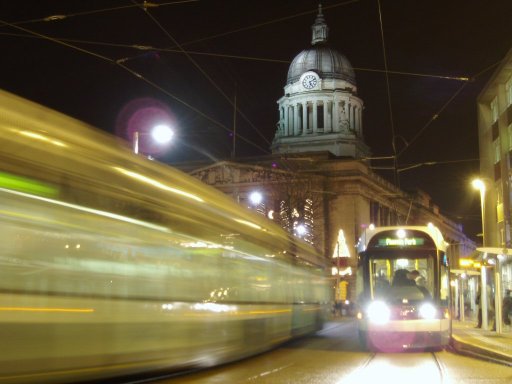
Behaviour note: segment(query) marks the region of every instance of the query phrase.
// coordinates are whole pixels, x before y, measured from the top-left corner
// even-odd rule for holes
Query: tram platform
[[[451,346],[456,352],[488,360],[507,365],[512,366],[512,330],[511,326],[504,325],[501,333],[499,334],[494,331],[476,328],[477,321],[462,321],[454,320],[452,324],[452,337]]]

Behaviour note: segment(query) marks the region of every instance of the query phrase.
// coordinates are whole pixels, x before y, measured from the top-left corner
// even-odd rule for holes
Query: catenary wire
[[[177,41],[148,10],[144,10],[146,15],[152,20],[167,37],[171,40],[173,44],[179,48],[180,52],[184,54],[187,58],[194,66],[214,87],[228,102],[244,119],[263,140],[268,144],[270,144],[270,142],[265,136],[250,120],[234,103],[233,101],[221,88],[208,74],[192,57],[192,56],[185,51]],[[233,134],[236,135],[236,133],[233,128]]]
[[[310,11],[306,11],[291,15],[267,21],[247,26],[213,35],[202,38],[181,43],[181,46],[189,45],[214,39],[249,30],[254,29],[265,26],[284,21],[303,16],[312,14],[316,14],[318,11],[317,9]],[[349,0],[347,1],[343,1],[339,3],[328,6],[322,6],[322,9],[325,10],[348,5],[361,1],[359,0]]]
[[[63,41],[27,29],[18,25],[14,25],[6,21],[0,20],[0,25],[6,25],[16,29],[21,30],[26,33],[33,34],[50,41],[71,48],[80,52],[97,58],[103,61],[118,65],[118,66],[131,74],[135,77],[143,81],[167,95],[213,123],[231,133],[233,132],[233,130],[209,116],[160,86],[123,64],[112,59],[94,52],[84,49]],[[247,143],[264,152],[264,153],[268,153],[269,151],[241,135],[237,134],[238,137]]]
[[[58,40],[73,43],[81,44],[133,49],[141,51],[151,51],[177,53],[186,53],[190,55],[195,55],[216,57],[251,61],[255,61],[289,65],[292,61],[286,60],[260,57],[246,56],[230,54],[216,53],[186,50],[184,51],[172,48],[164,48],[154,47],[150,45],[142,44],[129,44],[105,42],[59,37],[52,37]],[[397,75],[434,78],[458,81],[470,81],[470,77],[460,76],[450,76],[434,74],[419,73],[407,71],[389,70],[358,67],[352,67],[356,71],[366,72],[387,73]],[[42,38],[42,37],[30,35],[5,32],[0,32],[0,35],[24,38]],[[120,62],[124,62],[141,57],[146,53],[135,56],[116,59]]]
[[[418,138],[432,123],[433,121],[437,120],[439,116],[457,96],[465,88],[468,83],[466,82],[461,85],[451,97],[445,103],[429,120],[415,135],[410,141],[406,143],[405,147],[396,155],[397,158],[401,156]]]
[[[398,161],[396,145],[396,133],[393,118],[393,112],[391,100],[390,87],[388,70],[386,49],[385,42],[383,25],[382,18],[382,13],[380,0],[377,1],[378,8],[380,28],[383,56],[383,60],[385,72],[386,85],[388,106],[390,123],[391,129],[391,140],[393,156],[394,170],[394,181],[396,186],[399,187],[400,185],[398,174]]]
[[[401,71],[391,71],[386,68],[385,70],[362,68],[354,68],[354,70],[380,72],[405,75],[443,78],[453,80],[467,81],[468,77],[456,77],[414,73]],[[316,12],[316,11],[309,11],[262,23],[228,32],[218,35],[210,36],[204,40],[218,37],[224,35],[235,33],[243,30],[256,28],[265,25],[295,17]],[[112,45],[112,46],[127,47],[144,50],[153,49],[152,47],[148,46],[115,44],[68,39],[58,39],[64,41],[72,41],[87,44]],[[278,62],[289,63],[289,61],[283,61],[271,59],[259,58],[249,58],[241,56],[216,54],[197,52],[188,52],[189,54],[206,55],[230,57],[240,59]],[[92,11],[88,11],[71,14],[64,16],[77,16],[94,13],[116,10],[126,8],[143,6],[143,4],[131,4],[133,5]],[[145,3],[149,6],[156,6],[173,5],[189,1],[182,1],[180,2],[171,2],[159,4],[149,3]],[[343,2],[329,6],[324,6],[324,9],[332,8],[350,4],[357,1],[353,1]],[[419,135],[418,133],[412,141],[397,155],[400,156]],[[55,18],[48,18],[33,20],[34,21],[47,21],[58,20]],[[483,71],[485,72],[500,63],[496,63]],[[172,49],[157,49],[163,51],[177,51]],[[118,63],[130,59],[126,58],[120,59]],[[430,123],[422,128],[420,133],[424,131]],[[439,113],[433,116],[432,121],[438,117]],[[182,43],[182,45],[194,43],[192,41],[187,43]],[[77,46],[73,48],[80,50]],[[30,22],[25,21],[20,23]]]
[[[428,127],[431,123],[439,117],[439,116],[456,97],[457,95],[461,93],[463,89],[467,86],[468,82],[464,82],[455,92],[450,98],[430,119],[416,134],[397,155],[398,157],[402,155],[410,146]],[[474,81],[485,73],[499,65],[506,59],[503,58],[497,62],[492,64],[493,65],[488,66],[469,78],[471,82]]]
[[[132,4],[121,6],[105,8],[94,10],[65,14],[60,14],[52,15],[41,18],[34,19],[15,22],[10,23],[13,25],[19,25],[33,23],[58,21],[70,18],[79,16],[83,16],[101,13],[116,11],[143,6],[147,8],[153,8],[166,6],[171,5],[176,5],[185,3],[196,2],[200,0],[181,0],[171,2],[159,3],[145,2],[141,4]]]

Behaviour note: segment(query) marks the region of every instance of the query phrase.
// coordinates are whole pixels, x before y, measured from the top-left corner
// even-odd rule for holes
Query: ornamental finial
[[[324,43],[327,41],[328,31],[328,26],[326,25],[324,17],[322,13],[322,6],[319,2],[318,9],[318,13],[315,22],[312,26],[312,45],[320,43]]]

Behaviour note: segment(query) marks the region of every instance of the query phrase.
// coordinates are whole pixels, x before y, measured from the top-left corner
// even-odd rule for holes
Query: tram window
[[[359,300],[364,291],[364,280],[363,276],[364,272],[363,267],[362,265],[359,265],[357,269],[356,278],[356,296]]]
[[[449,303],[450,292],[449,277],[449,272],[447,267],[443,265],[441,265],[440,270],[440,300],[443,305],[448,305]]]
[[[383,298],[397,295],[403,295],[406,289],[402,287],[411,287],[415,289],[409,289],[410,292],[409,299],[414,300],[433,297],[434,277],[434,258],[423,258],[411,259],[391,258],[387,259],[379,258],[370,260],[371,286],[371,290],[373,298],[383,297]]]

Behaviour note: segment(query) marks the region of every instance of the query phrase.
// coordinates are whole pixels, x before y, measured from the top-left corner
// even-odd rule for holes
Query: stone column
[[[360,108],[359,111],[359,131],[358,131],[361,138],[363,135],[363,125],[362,116],[363,118],[362,112],[362,108]]]
[[[303,103],[302,104],[302,112],[303,117],[302,122],[302,135],[306,135],[308,124],[308,119],[307,106],[307,102]]]
[[[353,131],[357,131],[358,121],[358,110],[357,106],[354,106],[354,124]]]
[[[294,136],[299,136],[300,134],[300,123],[299,108],[299,104],[295,104],[294,107]]]
[[[294,118],[293,113],[294,113],[293,109],[293,105],[290,105],[288,108],[288,124],[289,128],[290,136],[293,136],[294,134]]]
[[[312,123],[313,133],[315,133],[316,134],[318,130],[318,106],[317,101],[313,101],[312,104],[312,110],[313,108],[312,115]]]
[[[355,131],[356,127],[356,125],[357,109],[355,105],[353,105],[352,110],[352,131]]]
[[[339,101],[335,100],[333,102],[333,109],[331,118],[332,124],[332,132],[338,132],[339,130],[338,124],[339,114]]]
[[[283,107],[284,112],[283,115],[283,122],[284,126],[285,136],[288,136],[289,134],[288,115],[289,106],[286,103]]]
[[[324,132],[326,133],[330,132],[330,127],[331,119],[329,115],[329,110],[330,102],[326,100],[325,100],[323,105],[324,115]]]
[[[352,106],[349,102],[347,106],[348,116],[349,128],[350,130],[353,126],[353,113]]]

